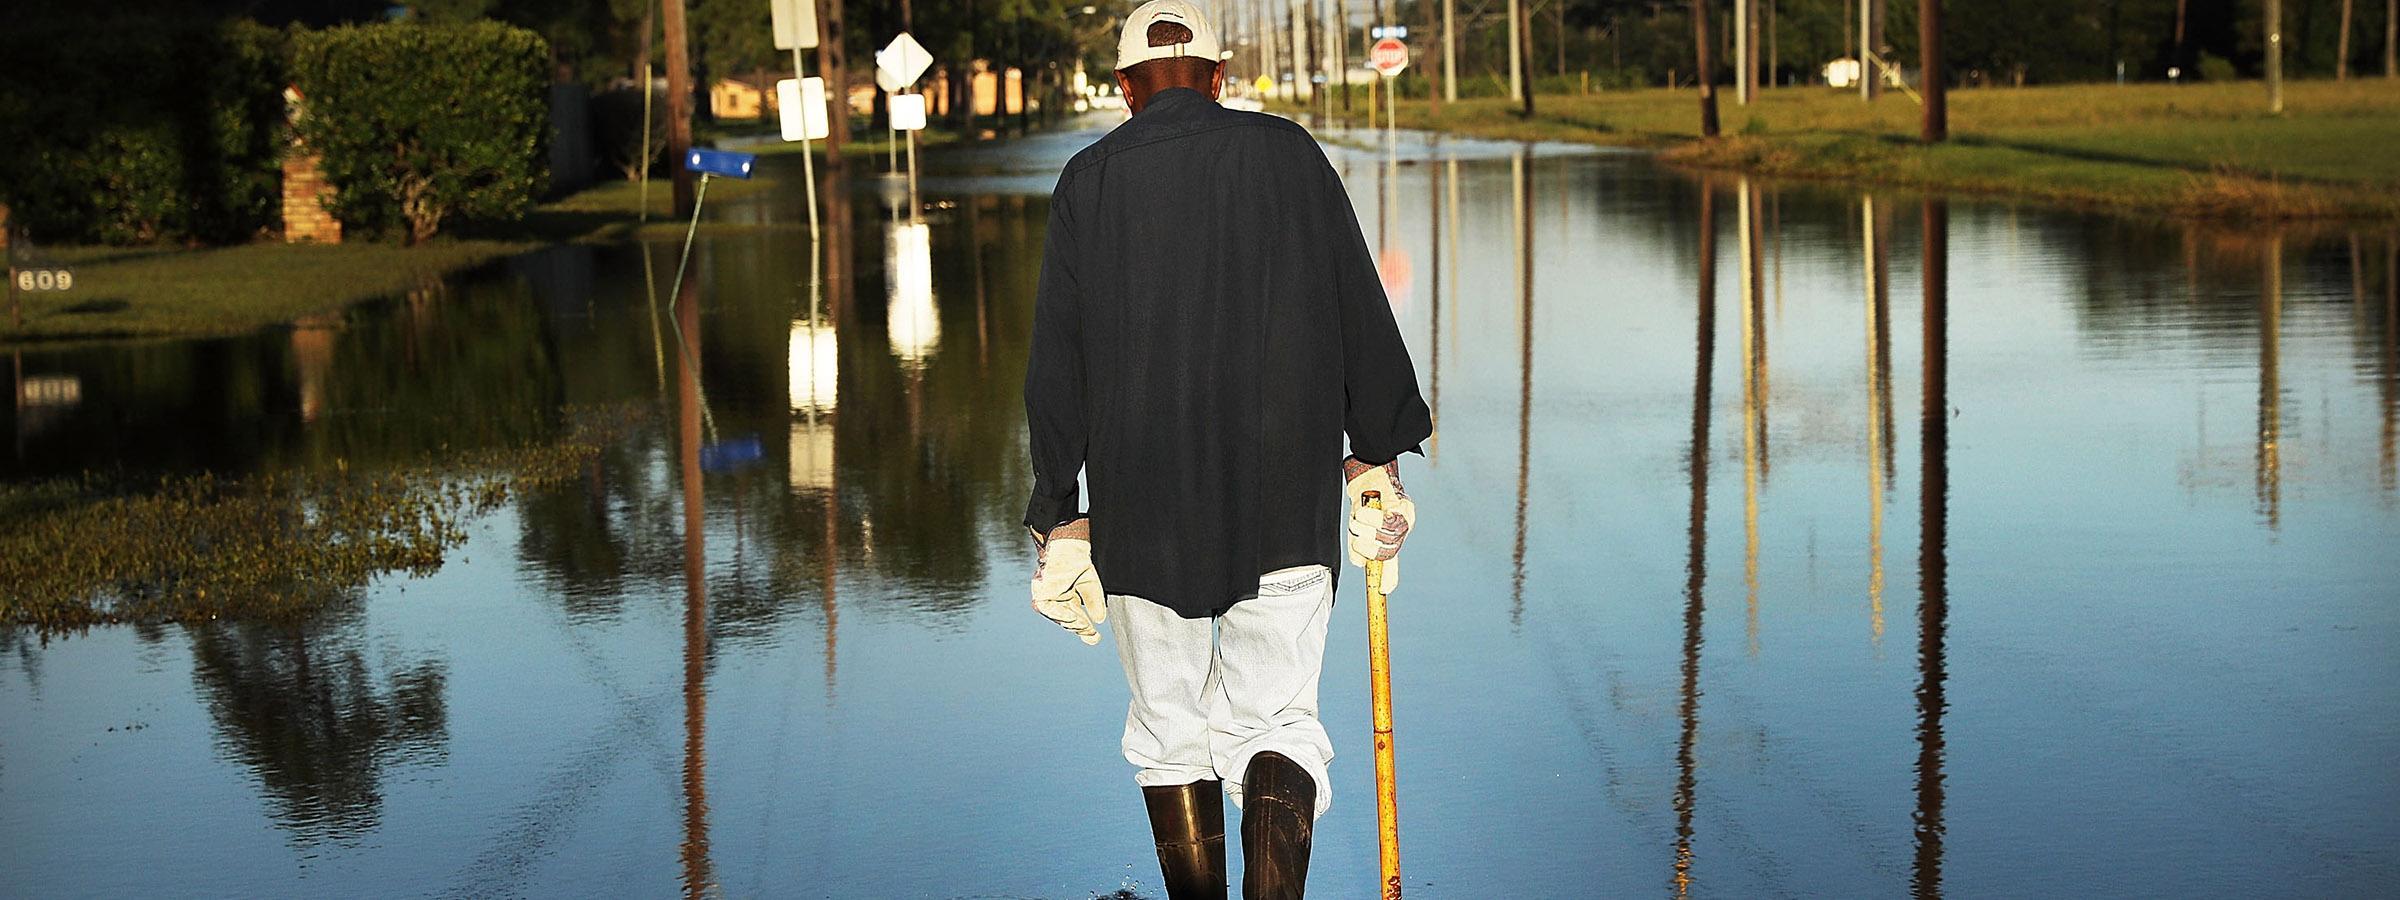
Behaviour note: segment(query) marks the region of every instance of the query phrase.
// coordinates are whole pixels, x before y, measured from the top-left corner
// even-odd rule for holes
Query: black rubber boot
[[[1241,827],[1245,856],[1244,897],[1248,900],[1298,900],[1303,897],[1312,840],[1317,785],[1297,763],[1274,751],[1257,753],[1248,765],[1243,786],[1243,811]]]
[[[1226,900],[1228,887],[1222,783],[1216,780],[1205,780],[1186,785],[1143,787],[1165,887],[1170,900]]]

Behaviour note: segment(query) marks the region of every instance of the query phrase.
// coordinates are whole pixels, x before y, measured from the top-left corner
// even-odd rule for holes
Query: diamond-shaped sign
[[[903,32],[875,55],[878,70],[889,74],[903,88],[916,82],[934,61],[932,55],[909,34]]]

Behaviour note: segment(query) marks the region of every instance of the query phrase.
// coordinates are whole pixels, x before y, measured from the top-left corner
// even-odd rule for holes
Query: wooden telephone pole
[[[667,84],[666,112],[668,121],[667,150],[672,181],[673,217],[686,218],[692,216],[695,200],[694,174],[683,165],[692,143],[691,122],[693,93],[686,25],[686,8],[684,0],[663,0],[661,16],[666,44]]]

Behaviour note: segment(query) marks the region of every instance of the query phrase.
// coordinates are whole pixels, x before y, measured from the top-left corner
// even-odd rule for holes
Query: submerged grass
[[[467,523],[522,491],[570,480],[609,443],[637,423],[641,415],[631,406],[572,410],[563,436],[541,444],[467,453],[460,457],[379,471],[289,472],[235,480],[204,476],[173,478],[138,491],[118,490],[95,477],[0,489],[0,583],[10,586],[0,601],[0,622],[56,629],[122,622],[194,621],[224,617],[273,618],[304,614],[387,573],[429,574],[464,540]]]
[[[2232,219],[2400,218],[2400,95],[2387,81],[2360,79],[2345,83],[2305,81],[2288,84],[2286,114],[2269,115],[2259,84],[2086,85],[1960,90],[1951,93],[1951,142],[1931,147],[1917,143],[1919,105],[1899,94],[1868,105],[1850,94],[1818,88],[1769,89],[1747,108],[1719,95],[1723,139],[1699,141],[1697,93],[1656,89],[1573,96],[1538,96],[1531,120],[1503,100],[1462,100],[1433,115],[1424,99],[1401,101],[1399,125],[1504,140],[1551,140],[1661,149],[1669,162],[1790,177],[1833,179],[1953,191],[2021,196],[2064,204]]]

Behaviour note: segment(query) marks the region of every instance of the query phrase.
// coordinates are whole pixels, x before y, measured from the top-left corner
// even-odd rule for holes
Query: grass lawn
[[[644,196],[639,183],[606,179],[580,192],[539,206],[518,223],[453,226],[421,247],[405,247],[393,242],[357,241],[336,245],[295,245],[267,242],[197,250],[174,246],[43,246],[25,263],[63,263],[73,269],[77,286],[66,293],[21,293],[23,326],[11,327],[6,308],[0,308],[0,347],[46,342],[244,333],[411,289],[451,273],[552,244],[574,241],[681,237],[687,224],[672,217],[671,185],[655,178],[647,190],[648,222],[639,221]],[[714,179],[707,192],[711,203],[765,190],[775,178],[766,176],[746,180]],[[855,141],[844,149],[849,160],[879,159],[885,149],[881,133],[872,141]],[[743,149],[765,155],[796,154],[799,146],[775,141]],[[930,132],[919,147],[955,140],[949,132]],[[702,223],[702,231],[743,230],[760,226]]]
[[[670,183],[653,179],[648,192],[649,224],[638,222],[642,194],[638,183],[610,180],[539,207],[518,223],[456,226],[417,248],[386,241],[354,241],[336,245],[257,243],[216,248],[75,246],[39,248],[35,261],[70,265],[77,280],[72,292],[19,294],[24,326],[12,329],[5,309],[0,309],[0,346],[38,342],[243,333],[411,289],[451,273],[555,243],[682,234],[684,222],[672,220]],[[769,179],[717,179],[710,184],[710,200],[723,200],[764,189]]]
[[[1723,140],[1698,141],[1698,97],[1692,90],[1648,90],[1536,97],[1536,116],[1524,120],[1504,99],[1463,100],[1432,116],[1425,99],[1402,100],[1399,125],[1509,140],[1556,140],[1658,148],[1673,162],[1790,177],[1823,178],[2031,197],[2060,203],[2229,218],[2400,217],[2400,87],[2377,77],[2344,82],[2306,81],[2287,83],[2285,115],[2267,115],[2263,86],[2256,82],[2204,85],[2085,85],[1955,90],[1950,94],[1951,143],[1930,147],[1917,144],[1919,105],[1898,92],[1869,105],[1849,93],[1808,86],[1767,90],[1749,108],[1734,104],[1730,90],[1719,91]]]

